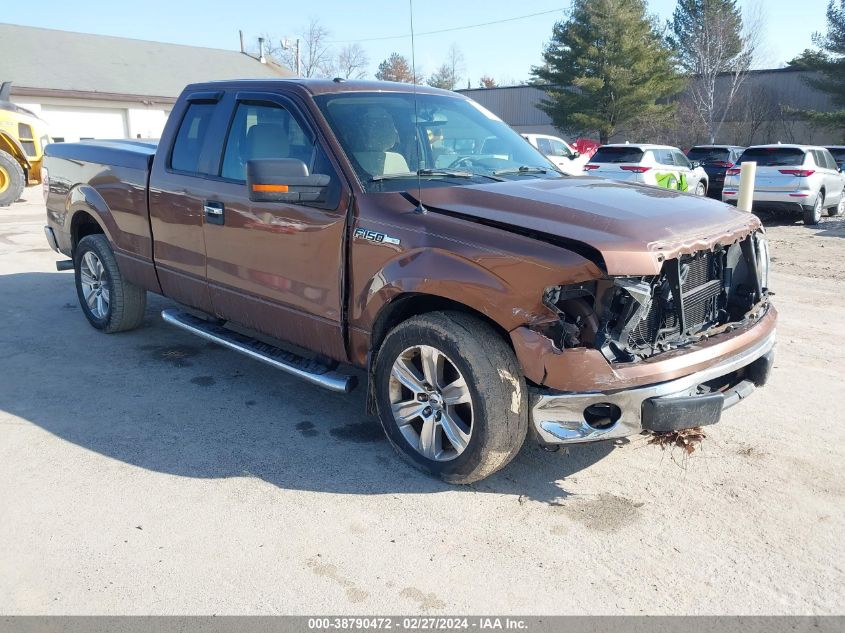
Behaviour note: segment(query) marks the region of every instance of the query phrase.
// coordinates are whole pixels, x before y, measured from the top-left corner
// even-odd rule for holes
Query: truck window
[[[567,147],[561,142],[557,140],[551,140],[552,155],[560,157],[571,157],[571,153]]]
[[[175,170],[192,173],[200,173],[199,166],[202,147],[207,129],[212,117],[216,103],[191,103],[188,108],[183,118],[175,140],[171,156],[170,167]]]
[[[280,158],[292,158],[302,160],[310,169],[312,165],[314,144],[289,112],[281,106],[261,105],[240,103],[237,108],[226,143],[220,175],[225,178],[245,182],[246,163],[253,159]]]

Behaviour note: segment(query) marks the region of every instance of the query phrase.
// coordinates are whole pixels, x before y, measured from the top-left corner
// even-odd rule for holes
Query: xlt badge
[[[400,244],[400,240],[389,236],[384,233],[361,228],[357,228],[354,232],[354,238],[367,240],[376,243],[381,243],[397,245]]]

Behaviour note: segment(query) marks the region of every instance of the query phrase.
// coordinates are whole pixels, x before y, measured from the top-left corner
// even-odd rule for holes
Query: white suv
[[[588,159],[587,155],[583,156],[565,141],[557,137],[547,135],[526,133],[521,135],[543,154],[564,173],[571,175],[583,175],[583,168]]]
[[[820,220],[823,209],[827,208],[829,216],[838,215],[845,209],[845,177],[830,152],[822,147],[787,144],[753,146],[747,148],[740,157],[736,167],[727,171],[722,196],[723,201],[733,204],[737,203],[739,182],[740,164],[744,162],[757,162],[757,167],[753,197],[754,209],[784,210],[801,213],[805,224],[817,224]]]
[[[701,196],[706,194],[708,186],[708,178],[704,169],[696,163],[691,163],[681,150],[675,147],[649,144],[633,144],[625,143],[604,145],[598,149],[584,169],[591,174],[610,179],[647,184],[669,189],[694,193]]]

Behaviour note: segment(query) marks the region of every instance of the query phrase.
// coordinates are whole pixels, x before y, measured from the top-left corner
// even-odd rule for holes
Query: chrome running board
[[[357,384],[356,377],[339,373],[318,361],[306,358],[228,329],[216,323],[207,321],[177,309],[165,309],[161,314],[164,321],[188,332],[281,370],[319,386],[336,392],[349,393]]]

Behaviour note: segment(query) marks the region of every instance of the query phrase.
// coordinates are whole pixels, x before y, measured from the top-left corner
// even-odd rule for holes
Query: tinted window
[[[221,172],[222,177],[240,181],[245,181],[246,163],[252,159],[281,158],[293,158],[301,160],[310,167],[312,166],[314,145],[298,123],[287,110],[280,106],[260,105],[240,103],[237,108],[226,143]]]
[[[708,164],[718,162],[726,162],[731,160],[732,156],[730,151],[725,148],[699,147],[693,147],[687,154],[688,159],[694,161],[698,161],[704,164]]]
[[[644,154],[643,150],[637,147],[600,147],[591,159],[591,163],[639,163],[642,159]]]
[[[571,153],[567,147],[560,141],[556,140],[551,140],[552,152],[553,155],[561,157],[570,157]]]
[[[845,162],[845,148],[831,148],[829,150],[833,157],[836,163],[840,163]]]
[[[545,155],[552,155],[552,148],[549,139],[541,138],[537,138],[537,145],[540,151]]]
[[[826,150],[819,150],[824,159],[826,167],[829,169],[835,170],[837,169],[837,165],[831,154]]]
[[[662,149],[658,149],[654,151],[655,158],[657,163],[661,165],[674,165],[674,160],[672,156],[672,152],[669,150]]]
[[[202,147],[209,124],[216,104],[208,103],[192,103],[188,107],[176,136],[171,157],[171,169],[193,173],[199,173],[199,165]]]
[[[799,166],[803,164],[805,156],[805,152],[798,148],[765,147],[767,148],[750,148],[744,151],[738,162],[756,162],[758,166]]]
[[[689,169],[691,169],[691,165],[688,159],[679,151],[676,150],[671,152],[674,160],[674,164],[677,166]]]

